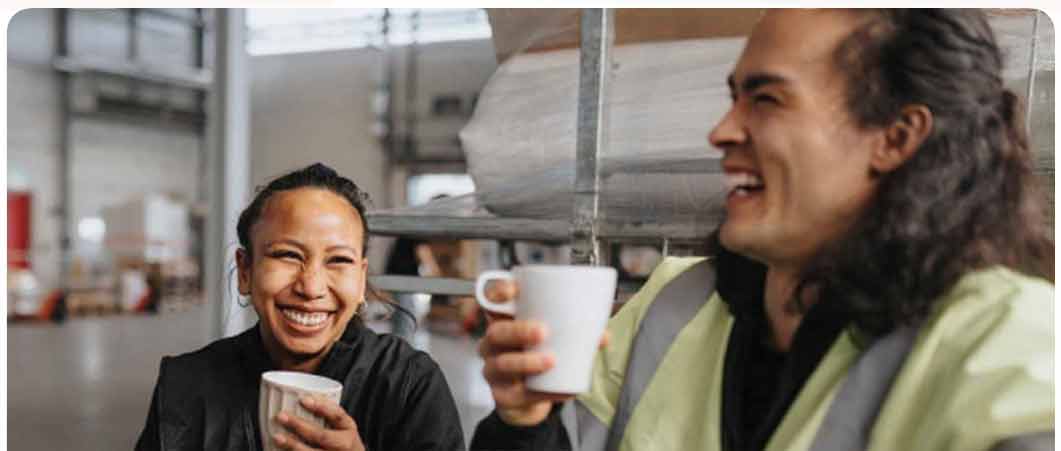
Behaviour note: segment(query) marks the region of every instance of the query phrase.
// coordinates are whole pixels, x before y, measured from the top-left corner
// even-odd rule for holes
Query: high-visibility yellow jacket
[[[923,450],[975,451],[992,449],[1002,442],[1054,429],[1054,390],[1053,349],[1054,289],[1051,283],[999,267],[967,274],[936,304],[934,312],[920,329],[884,400],[868,438],[868,451]],[[725,352],[734,319],[716,294],[696,312],[668,348],[630,416],[619,446],[623,450],[720,450],[722,382]],[[656,269],[644,287],[610,321],[611,344],[596,356],[591,391],[579,396],[578,402],[605,426],[611,424],[627,369],[632,343],[649,306],[668,282],[703,259],[697,258],[668,258]],[[850,332],[841,332],[801,390],[767,444],[768,451],[809,449],[837,392],[862,350]]]

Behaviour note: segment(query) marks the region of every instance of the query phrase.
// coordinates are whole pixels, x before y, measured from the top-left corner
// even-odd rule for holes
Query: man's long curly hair
[[[1046,198],[1034,178],[1021,100],[1002,85],[1003,57],[984,13],[978,10],[891,9],[853,12],[866,18],[865,22],[840,43],[833,56],[835,66],[847,76],[847,107],[861,127],[886,127],[897,118],[903,105],[925,104],[933,115],[933,128],[921,146],[902,167],[880,176],[878,191],[861,218],[847,234],[818,252],[802,272],[793,305],[806,311],[802,296],[812,286],[821,301],[849,316],[860,331],[876,337],[900,325],[915,323],[929,315],[934,301],[946,293],[965,273],[994,266],[1002,266],[1053,281],[1054,242],[1045,220]],[[716,257],[720,292],[733,308],[761,308],[766,266],[722,248],[716,231],[707,250]]]

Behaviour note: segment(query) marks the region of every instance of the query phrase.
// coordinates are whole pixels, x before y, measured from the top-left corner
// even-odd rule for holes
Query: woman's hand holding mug
[[[324,427],[310,422],[296,416],[280,413],[277,419],[280,424],[287,428],[290,434],[275,432],[272,438],[281,449],[295,451],[327,450],[334,451],[365,451],[356,423],[343,408],[331,400],[322,398],[306,397],[299,401],[305,409],[325,419],[328,427]]]

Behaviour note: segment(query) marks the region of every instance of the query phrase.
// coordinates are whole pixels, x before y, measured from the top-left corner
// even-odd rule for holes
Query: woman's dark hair
[[[314,164],[278,177],[263,187],[257,187],[254,199],[240,214],[237,225],[237,233],[239,242],[245,251],[250,255],[253,248],[250,233],[252,228],[260,218],[263,209],[267,201],[277,192],[292,190],[300,188],[318,188],[332,192],[346,199],[357,212],[361,220],[363,236],[362,256],[367,249],[368,233],[367,224],[365,220],[365,204],[370,202],[368,194],[360,190],[358,186],[351,180],[338,174],[335,170],[321,163]]]
[[[851,232],[818,253],[804,269],[794,302],[798,308],[807,309],[800,296],[813,286],[822,300],[850,316],[859,330],[878,337],[899,325],[915,323],[929,315],[933,301],[946,293],[963,275],[975,270],[1000,265],[1053,281],[1054,245],[1045,217],[1047,205],[1033,174],[1027,133],[1023,125],[1021,101],[1002,84],[1003,57],[984,13],[978,10],[892,9],[853,12],[865,22],[841,43],[833,55],[836,67],[847,75],[847,108],[861,128],[887,127],[896,120],[902,107],[912,104],[926,105],[933,115],[933,128],[921,146],[905,164],[893,172],[880,175],[878,192]],[[721,248],[716,232],[709,247],[719,264],[721,295],[741,300],[757,293],[760,304],[766,267]],[[722,285],[724,272],[741,274]]]
[[[266,202],[277,192],[293,190],[301,188],[316,188],[329,191],[345,198],[357,212],[362,226],[363,238],[361,253],[363,258],[367,258],[367,247],[369,232],[365,217],[366,205],[371,202],[367,193],[363,191],[351,180],[338,174],[335,170],[321,163],[317,163],[286,174],[274,179],[263,187],[257,187],[254,199],[240,214],[237,225],[237,232],[239,244],[253,261],[253,246],[251,234],[253,227],[259,220]],[[366,302],[370,297],[384,302],[391,310],[411,316],[413,315],[400,307],[393,300],[375,289],[366,280]],[[352,321],[363,324],[358,314]]]

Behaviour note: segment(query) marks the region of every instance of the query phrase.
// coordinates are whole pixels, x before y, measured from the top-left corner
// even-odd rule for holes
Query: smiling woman
[[[365,238],[362,216],[363,207],[356,186],[341,184],[336,191],[311,185],[302,186],[297,177],[292,182],[262,194],[241,216],[237,229],[242,248],[236,253],[240,294],[249,297],[263,325],[261,332],[266,349],[275,364],[282,369],[312,372],[364,303],[367,262],[364,258]]]
[[[283,176],[269,183],[240,215],[237,230],[241,247],[236,253],[240,295],[248,296],[261,322],[238,336],[220,340],[200,350],[179,356],[163,358],[147,421],[137,445],[137,450],[222,449],[261,449],[258,419],[259,381],[263,372],[277,369],[317,374],[342,382],[344,389],[339,403],[303,399],[303,407],[327,420],[324,428],[281,414],[275,420],[289,432],[271,437],[279,449],[363,450],[368,449],[463,449],[463,436],[453,398],[438,365],[426,354],[415,350],[396,336],[374,334],[357,317],[365,302],[367,265],[365,254],[368,231],[363,219],[366,196],[353,182],[320,163]]]

